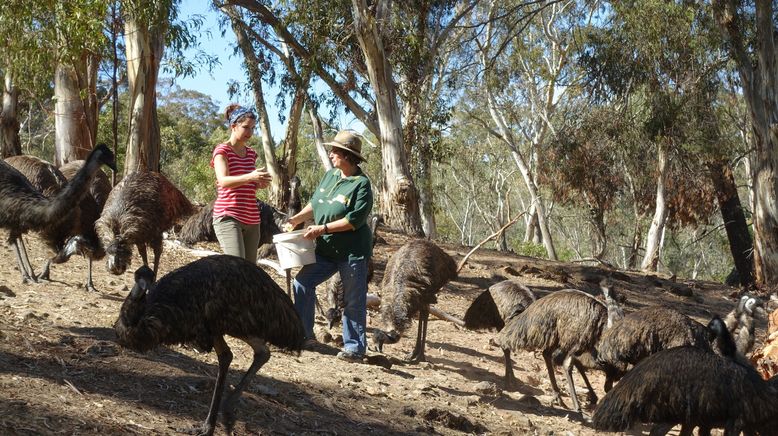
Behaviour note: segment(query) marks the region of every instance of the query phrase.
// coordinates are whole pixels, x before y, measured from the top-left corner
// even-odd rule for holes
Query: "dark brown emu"
[[[112,187],[108,176],[102,171],[98,171],[91,181],[88,194],[84,196],[78,204],[80,213],[73,232],[74,236],[69,239],[65,247],[58,255],[58,259],[67,258],[76,253],[80,254],[87,258],[88,264],[88,274],[85,286],[87,290],[96,291],[92,278],[92,261],[102,259],[105,255],[105,249],[100,240],[95,229],[95,222],[99,217],[104,207]],[[71,180],[84,165],[85,160],[76,160],[61,166],[60,170],[66,179]]]
[[[605,387],[606,392],[610,390],[613,382],[621,378],[631,365],[635,365],[643,359],[661,350],[681,346],[695,346],[706,350],[710,350],[711,335],[708,329],[703,325],[672,308],[660,307],[647,307],[628,314],[611,328],[605,330],[597,346],[597,361],[605,370],[609,376],[606,380]]]
[[[426,240],[416,239],[405,244],[391,256],[387,264],[382,282],[380,321],[380,328],[374,331],[373,344],[381,351],[384,343],[397,343],[401,335],[411,324],[413,315],[419,314],[418,330],[415,347],[408,360],[414,362],[425,361],[424,351],[426,338],[426,331],[429,314],[429,306],[437,302],[437,293],[444,285],[457,276],[457,266],[454,260],[434,243]]]
[[[202,426],[197,428],[200,435],[212,435],[215,428],[226,377],[233,355],[224,338],[226,334],[246,342],[254,351],[253,361],[243,377],[221,406],[223,420],[229,435],[235,420],[234,409],[241,394],[256,373],[270,358],[268,343],[299,354],[304,340],[303,326],[290,300],[277,284],[261,269],[241,258],[227,255],[217,255],[200,259],[169,273],[153,284],[154,274],[146,265],[135,271],[135,285],[123,304],[119,317],[114,326],[120,344],[142,353],[163,344],[188,344],[205,353],[215,349],[219,364],[218,374],[207,418]]]
[[[49,197],[37,190],[23,174],[4,161],[0,161],[0,226],[9,230],[8,242],[13,246],[24,282],[36,281],[28,260],[17,242],[23,234],[30,231],[46,232],[61,228],[62,219],[72,219],[75,206],[87,192],[91,180],[100,167],[104,164],[115,170],[114,155],[106,145],[100,144],[90,153],[83,168],[57,193]]]
[[[578,358],[586,354],[596,354],[595,346],[608,322],[608,311],[605,305],[587,293],[573,289],[566,289],[551,293],[539,299],[518,315],[508,322],[498,335],[496,341],[503,349],[507,348],[513,351],[525,350],[530,351],[541,351],[554,393],[554,401],[564,405],[561,400],[561,394],[556,381],[553,367],[555,358],[561,360],[568,384],[568,389],[575,411],[581,412],[572,377],[572,368],[577,367],[589,391],[588,395],[590,403],[596,403],[597,397],[585,373],[585,369]]]
[[[629,371],[615,387],[604,396],[593,416],[593,425],[597,430],[626,431],[639,422],[655,424],[650,435],[662,435],[675,425],[681,424],[681,435],[690,436],[694,427],[699,427],[699,435],[709,435],[712,428],[725,428],[725,435],[751,434],[778,435],[778,377],[765,382],[750,365],[742,365],[731,355],[722,355],[695,346],[682,346],[661,351],[646,358]],[[711,332],[717,336],[717,341],[730,343],[722,348],[734,352],[735,346],[723,322],[716,316],[709,325]]]
[[[472,330],[502,330],[506,323],[526,310],[536,299],[534,293],[526,286],[516,280],[503,280],[491,286],[480,294],[469,306],[464,316],[465,328]],[[516,380],[512,368],[512,362],[510,356],[510,348],[504,348],[505,377],[505,383],[508,387],[516,385]]]
[[[160,173],[145,171],[138,171],[125,176],[122,180],[111,192],[101,216],[95,224],[101,240],[106,247],[108,269],[112,274],[121,275],[130,265],[132,253],[132,245],[136,246],[144,264],[148,266],[146,245],[150,245],[154,255],[154,263],[153,272],[157,272],[163,245],[163,232],[169,229],[179,220],[191,215],[194,211],[192,204],[171,182]]]

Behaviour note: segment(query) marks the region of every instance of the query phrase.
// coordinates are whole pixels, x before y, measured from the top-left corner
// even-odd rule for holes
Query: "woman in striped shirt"
[[[244,258],[256,264],[260,217],[256,199],[256,190],[267,187],[272,178],[263,168],[255,169],[257,153],[247,145],[255,127],[257,116],[252,110],[233,103],[226,108],[225,115],[232,131],[228,141],[217,145],[213,151],[211,165],[214,169],[217,181],[217,196],[213,212],[213,225],[217,238],[224,253]]]

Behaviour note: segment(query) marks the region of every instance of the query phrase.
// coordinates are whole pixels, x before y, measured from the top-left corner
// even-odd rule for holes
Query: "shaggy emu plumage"
[[[163,232],[170,228],[177,221],[193,213],[193,206],[185,196],[159,172],[138,171],[125,176],[122,180],[111,192],[101,216],[96,223],[96,229],[106,247],[108,271],[119,276],[130,266],[132,251],[132,244],[136,245],[144,264],[148,266],[146,244],[150,245],[154,254],[154,263],[153,272],[157,272],[162,250]]]
[[[185,220],[180,230],[178,239],[183,243],[190,246],[198,242],[215,242],[217,240],[213,226],[213,213],[214,201],[211,201]],[[260,237],[258,245],[271,244],[273,236],[281,232],[280,227],[286,219],[286,216],[268,204],[260,200],[257,200],[257,207],[259,208],[261,220],[260,225]]]
[[[526,310],[509,321],[498,335],[496,341],[503,349],[535,351],[541,351],[544,359],[551,384],[554,391],[554,401],[561,403],[561,394],[554,375],[553,361],[555,357],[561,360],[568,383],[568,389],[575,411],[581,412],[572,377],[572,370],[575,366],[581,374],[589,391],[588,395],[590,403],[596,403],[597,397],[585,374],[585,369],[577,358],[585,354],[596,354],[595,346],[608,322],[608,311],[605,305],[590,295],[576,289],[565,289],[546,295],[530,305]]]
[[[457,275],[457,266],[454,260],[434,243],[426,240],[416,239],[405,244],[391,256],[387,264],[381,286],[382,290],[380,318],[380,328],[374,331],[373,344],[381,351],[384,343],[396,343],[404,331],[409,327],[414,314],[419,313],[418,331],[415,347],[408,360],[418,362],[426,360],[424,352],[426,337],[426,330],[429,313],[429,306],[437,302],[437,294],[440,289]]]
[[[234,409],[241,394],[256,373],[271,358],[268,344],[299,353],[304,340],[303,326],[290,300],[276,283],[261,269],[241,258],[227,255],[218,255],[200,259],[169,273],[153,285],[154,273],[145,265],[135,272],[135,284],[122,306],[119,317],[114,326],[120,344],[133,350],[144,352],[163,344],[190,344],[200,351],[207,352],[214,348],[218,358],[219,368],[209,412],[199,434],[212,435],[215,428],[226,377],[233,355],[224,338],[226,334],[246,342],[254,351],[253,361],[243,377],[222,405],[223,420],[229,435],[234,422]]]
[[[73,219],[75,206],[86,193],[91,180],[100,167],[104,164],[115,170],[114,155],[106,145],[100,144],[90,153],[83,168],[58,193],[48,197],[36,189],[23,174],[4,161],[0,161],[0,227],[10,230],[8,241],[14,248],[22,277],[25,282],[36,281],[29,261],[17,241],[28,231],[49,232],[62,227],[61,222],[66,219]],[[67,234],[63,234],[61,238],[63,243]]]
[[[47,260],[40,273],[36,276],[27,256],[27,252],[23,237],[18,237],[18,242],[23,259],[27,268],[25,272],[33,281],[44,281],[50,279],[50,263],[63,263],[66,259],[58,258],[56,254],[62,249],[67,238],[72,235],[79,217],[80,212],[79,207],[73,207],[55,223],[42,229],[37,232],[48,248],[55,253],[55,256]],[[9,156],[5,161],[25,176],[32,186],[34,188],[48,198],[55,196],[67,183],[67,178],[52,164],[35,156],[25,155]],[[23,273],[23,281],[27,280]]]
[[[629,371],[615,387],[604,396],[593,416],[593,424],[596,429],[611,431],[625,431],[638,422],[655,423],[650,435],[662,435],[674,425],[681,424],[681,435],[691,435],[694,427],[699,427],[699,435],[710,435],[710,428],[724,427],[726,435],[737,435],[742,431],[747,434],[778,435],[778,377],[766,383],[752,367],[738,363],[732,356],[723,356],[701,348],[692,346],[682,346],[661,351],[646,358]],[[724,342],[730,342],[733,350],[734,344],[722,321],[716,316],[710,323],[711,332]]]
[[[709,331],[706,327],[674,309],[663,307],[647,307],[628,314],[611,328],[605,330],[597,346],[597,360],[611,377],[606,380],[605,388],[606,392],[610,390],[613,381],[617,380],[626,372],[630,365],[634,365],[650,355],[665,349],[681,346],[695,346],[709,351],[712,338]]]
[[[325,290],[328,307],[324,314],[328,322],[330,329],[334,327],[339,321],[342,322],[343,310],[345,306],[343,284],[339,273],[335,273],[325,284]],[[371,218],[370,225],[371,232],[373,239],[373,245],[375,245],[377,228],[381,218],[379,215],[375,215]],[[374,275],[375,264],[372,256],[368,259],[367,270],[367,283],[371,282]]]
[[[502,330],[506,323],[521,313],[536,300],[534,293],[526,286],[516,280],[503,280],[491,286],[480,294],[471,304],[464,315],[465,328],[472,330],[481,330],[494,329],[498,331]],[[510,348],[504,348],[505,373],[504,377],[506,386],[515,386],[516,380],[512,368],[512,362],[510,358]]]
[[[102,259],[105,255],[105,250],[95,230],[95,222],[99,217],[104,207],[112,187],[107,175],[102,171],[98,171],[91,181],[88,194],[83,197],[79,203],[79,218],[73,233],[77,235],[70,239],[65,247],[58,256],[67,258],[73,254],[78,253],[86,257],[88,261],[88,274],[87,281],[85,286],[87,290],[96,291],[92,278],[92,261]],[[82,160],[76,160],[63,165],[60,170],[66,179],[71,180],[86,163]]]
[[[738,352],[744,356],[750,352],[753,347],[755,339],[754,335],[755,323],[754,319],[757,313],[765,313],[764,308],[764,303],[757,297],[747,294],[745,294],[740,297],[736,306],[724,319],[726,325],[736,344]]]

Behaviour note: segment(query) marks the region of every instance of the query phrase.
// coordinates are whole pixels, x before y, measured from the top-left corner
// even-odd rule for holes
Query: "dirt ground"
[[[87,261],[76,257],[51,269],[52,283],[22,285],[11,248],[4,244],[0,266],[0,435],[60,434],[104,435],[109,434],[177,434],[176,429],[195,425],[206,417],[217,367],[216,356],[176,345],[141,355],[118,347],[112,327],[133,280],[131,272],[118,277],[107,273],[104,262],[94,263],[94,279],[98,294],[84,290]],[[495,333],[466,331],[447,321],[431,318],[429,323],[426,364],[406,364],[401,359],[414,347],[415,323],[398,344],[384,346],[384,358],[371,350],[371,363],[347,363],[336,358],[337,342],[324,343],[318,351],[305,351],[299,356],[275,352],[246,391],[237,409],[236,434],[322,434],[345,435],[378,434],[563,434],[586,435],[599,434],[586,424],[591,408],[582,417],[551,402],[551,389],[542,359],[532,353],[514,353],[516,375],[523,384],[515,391],[502,390],[503,359],[501,350],[488,342]],[[563,288],[576,287],[594,293],[599,276],[609,271],[575,264],[555,263],[480,248],[468,261],[458,279],[440,292],[437,308],[461,318],[472,299],[501,276],[519,278],[540,295]],[[667,304],[705,323],[713,313],[724,315],[732,308],[734,289],[715,283],[674,281],[628,272],[615,273],[617,289],[626,297],[626,311],[652,304]],[[404,236],[378,229],[385,242],[376,245],[376,277],[369,291],[380,295],[379,282],[388,257],[407,240]],[[227,339],[235,355],[227,381],[235,385],[253,357],[249,347],[237,340]],[[197,258],[188,250],[168,243],[160,267],[161,275]],[[36,273],[49,253],[33,234],[25,238]],[[317,331],[323,341],[340,335],[340,326],[327,333],[323,318],[317,318]],[[459,262],[468,251],[468,247],[442,245]],[[600,397],[604,396],[602,373],[589,375]],[[576,387],[582,404],[586,404],[584,383],[576,375]],[[758,321],[757,347],[762,342],[765,321]],[[378,313],[368,313],[369,337]],[[197,249],[219,250],[214,244],[202,244]],[[284,289],[284,278],[267,270]],[[135,254],[130,272],[140,265],[140,258]],[[215,434],[225,434],[221,424]]]

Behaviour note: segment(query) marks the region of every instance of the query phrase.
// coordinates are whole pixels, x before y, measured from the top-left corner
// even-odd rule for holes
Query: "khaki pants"
[[[229,216],[223,216],[213,219],[213,225],[216,236],[224,253],[230,255],[241,257],[255,264],[257,259],[257,251],[259,239],[259,224],[250,225],[242,223],[234,218]]]

